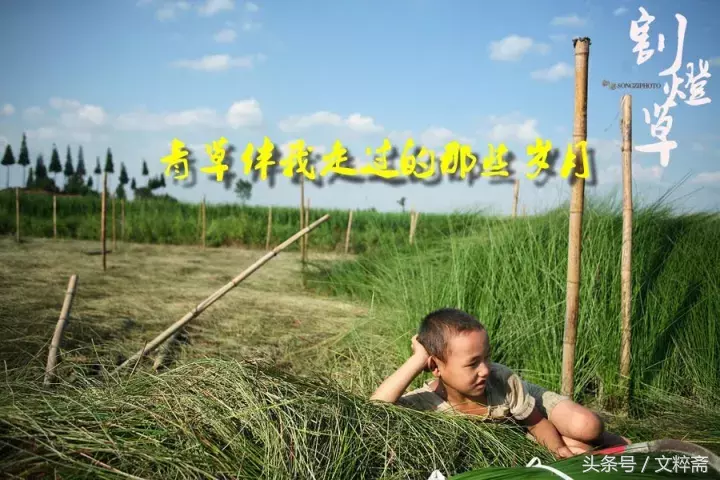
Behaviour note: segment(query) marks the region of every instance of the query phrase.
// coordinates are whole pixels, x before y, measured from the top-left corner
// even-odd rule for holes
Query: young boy
[[[561,459],[585,452],[596,446],[624,445],[630,443],[627,439],[605,432],[602,420],[591,411],[566,397],[522,380],[507,367],[490,361],[489,335],[483,325],[471,315],[457,309],[440,309],[429,314],[422,321],[419,332],[412,340],[413,355],[377,388],[371,399],[398,404],[422,410],[453,411],[463,414],[478,415],[487,420],[494,421],[512,418],[527,429],[533,437]],[[403,394],[414,378],[423,371],[431,371],[436,379],[409,393]]]

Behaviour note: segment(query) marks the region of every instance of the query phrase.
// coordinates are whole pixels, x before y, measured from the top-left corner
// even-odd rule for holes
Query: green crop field
[[[471,420],[370,403],[368,396],[410,353],[409,341],[425,313],[447,305],[468,310],[489,328],[494,361],[508,365],[528,380],[556,390],[560,384],[567,262],[568,216],[566,208],[536,216],[505,219],[472,214],[420,215],[416,244],[408,246],[409,215],[355,212],[351,255],[341,254],[348,212],[314,211],[314,219],[327,212],[332,218],[311,234],[308,264],[302,267],[296,247],[280,254],[190,323],[168,369],[153,371],[153,355],[119,375],[110,373],[117,365],[264,254],[267,209],[259,207],[208,206],[208,243],[222,248],[199,247],[198,205],[153,201],[126,202],[126,236],[107,257],[108,269],[103,272],[98,251],[99,201],[85,198],[59,198],[58,240],[52,238],[52,198],[26,195],[22,203],[21,243],[14,241],[14,193],[0,196],[0,278],[0,359],[3,363],[3,387],[0,391],[0,471],[19,478],[168,478],[339,478],[426,479],[435,468],[452,475],[478,468],[522,466],[534,456],[551,463],[551,455],[511,425],[488,425]],[[661,438],[685,439],[720,453],[720,219],[711,215],[678,216],[656,205],[636,210],[634,219],[631,408],[623,413],[619,407],[621,215],[613,204],[587,205],[584,220],[579,324],[575,369],[575,399],[601,413],[611,430],[637,442]],[[42,382],[49,344],[71,274],[80,278],[64,340],[57,384],[45,389]],[[299,229],[297,210],[273,208],[275,245]]]

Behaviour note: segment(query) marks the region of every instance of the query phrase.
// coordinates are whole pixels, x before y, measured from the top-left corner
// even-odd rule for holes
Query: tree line
[[[77,163],[74,163],[70,146],[67,147],[64,165],[61,161],[57,146],[53,144],[49,165],[45,166],[45,160],[42,153],[38,154],[34,167],[30,167],[27,174],[27,168],[31,163],[27,143],[26,133],[23,133],[21,146],[16,160],[11,144],[7,144],[0,164],[6,167],[6,188],[9,188],[10,168],[15,165],[21,166],[23,170],[24,189],[41,190],[53,193],[61,193],[73,195],[98,195],[102,189],[101,175],[105,172],[108,176],[109,183],[115,171],[115,166],[111,149],[107,149],[104,165],[101,169],[100,155],[96,157],[96,165],[92,172],[87,171],[82,145],[78,147],[77,158]],[[116,197],[122,199],[126,198],[126,186],[130,183],[130,188],[137,198],[156,196],[152,193],[157,189],[166,187],[164,175],[151,176],[146,161],[143,160],[141,175],[146,178],[146,185],[139,188],[134,177],[129,177],[125,165],[121,161],[118,178],[118,183],[114,193]],[[66,178],[62,190],[57,184],[57,177],[59,173]]]

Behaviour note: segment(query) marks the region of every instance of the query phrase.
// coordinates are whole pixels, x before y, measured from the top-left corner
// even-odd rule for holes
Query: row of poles
[[[574,371],[580,284],[582,219],[584,207],[584,179],[576,176],[572,186],[569,219],[569,235],[565,327],[563,345],[561,390],[564,395],[574,396]],[[623,217],[621,283],[621,316],[622,328],[620,372],[623,384],[626,388],[630,370],[631,330],[630,326],[631,292],[632,200],[631,152],[632,148],[632,104],[630,95],[625,95],[622,101],[622,113]],[[302,262],[307,260],[307,234],[329,218],[328,214],[309,225],[310,199],[305,200],[304,181],[301,179],[300,231],[269,252],[223,287],[202,302],[127,360],[117,367],[117,371],[138,361],[173,336],[189,322],[235,286],[296,240],[300,239]],[[573,138],[575,145],[587,139],[587,99],[589,38],[573,39],[575,54],[575,94]],[[51,344],[46,373],[45,384],[49,383],[57,361],[58,349],[77,284],[77,275],[73,275],[70,280],[61,314]],[[102,199],[102,222],[101,237],[103,256],[103,266],[105,270],[105,226],[106,176],[104,176]],[[411,243],[417,224],[418,213],[413,211],[411,215],[410,239]],[[517,202],[519,191],[519,184],[516,180],[513,197],[513,218],[517,213]],[[352,223],[351,210],[346,237],[346,252]],[[205,227],[205,202],[203,198],[201,213],[204,233]],[[576,174],[583,174],[583,162],[576,162]],[[268,221],[268,249],[272,215],[270,209]],[[581,158],[581,151],[575,151],[576,158]],[[19,202],[17,215],[19,223]]]

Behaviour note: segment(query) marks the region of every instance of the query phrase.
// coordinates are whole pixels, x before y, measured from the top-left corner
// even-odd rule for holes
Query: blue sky
[[[541,188],[525,177],[529,158],[524,149],[539,136],[565,152],[572,133],[574,82],[573,36],[590,36],[588,145],[596,150],[597,185],[586,189],[588,195],[603,195],[620,188],[619,107],[622,94],[633,94],[634,145],[655,143],[641,110],[666,101],[662,90],[609,90],[601,82],[667,82],[657,74],[672,64],[677,46],[677,12],[687,17],[681,77],[688,62],[709,61],[711,75],[720,64],[720,2],[694,0],[681,3],[666,0],[628,1],[517,1],[513,2],[412,0],[366,1],[113,0],[49,2],[40,0],[2,1],[0,20],[0,143],[10,142],[17,156],[23,131],[27,133],[31,158],[42,152],[47,160],[55,142],[64,161],[67,144],[75,156],[81,143],[89,169],[111,146],[117,169],[121,161],[142,186],[141,161],[146,159],[153,175],[165,170],[159,159],[169,153],[169,142],[176,137],[195,149],[198,168],[210,164],[203,145],[224,136],[242,151],[248,142],[261,143],[265,135],[281,146],[299,138],[325,152],[339,139],[364,164],[372,160],[364,153],[367,147],[378,148],[386,137],[401,147],[408,137],[439,152],[452,139],[468,144],[485,157],[489,144],[505,143],[518,158],[514,165],[521,180],[520,203],[530,212],[551,208],[569,197],[569,184],[558,176]],[[688,176],[673,196],[679,209],[716,211],[720,206],[720,138],[716,78],[709,78],[705,87],[706,105],[690,106],[681,101],[669,111],[674,120],[668,139],[678,142],[667,167],[660,167],[659,154],[633,152],[637,199],[652,200]],[[439,185],[390,186],[379,182],[355,184],[340,180],[320,188],[310,184],[305,190],[314,207],[398,209],[397,199],[407,196],[407,205],[427,212],[480,207],[504,214],[511,210],[512,185],[491,185],[486,177],[473,183],[444,181]],[[168,182],[167,193],[187,201],[235,202],[233,191],[198,171],[198,182],[192,189]],[[629,33],[631,21],[639,19],[641,5],[655,18],[649,29],[650,48],[657,49],[658,33],[665,36],[666,49],[638,66]],[[251,204],[297,205],[300,188],[281,176],[273,188],[263,181],[254,184]],[[11,168],[10,186],[22,184],[20,167]],[[242,177],[242,166],[237,159],[232,169]],[[1,169],[0,183],[4,188],[7,172]]]

